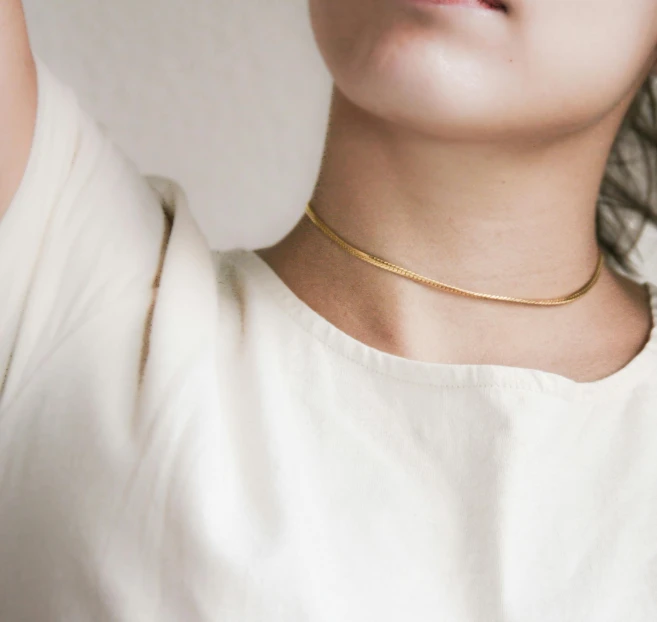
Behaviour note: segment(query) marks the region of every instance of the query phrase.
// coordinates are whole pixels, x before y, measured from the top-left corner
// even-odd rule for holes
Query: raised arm
[[[33,58],[30,50],[21,0],[0,0],[0,219],[3,217],[21,181],[28,159],[35,125],[36,109],[36,73]]]

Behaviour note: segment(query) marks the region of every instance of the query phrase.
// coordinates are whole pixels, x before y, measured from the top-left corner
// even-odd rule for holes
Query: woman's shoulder
[[[36,124],[27,165],[18,189],[0,223],[0,288],[0,327],[0,376],[4,371],[5,383],[0,389],[0,394],[18,386],[44,354],[90,324],[112,316],[116,326],[131,305],[134,322],[142,322],[168,239],[169,223],[158,192],[107,134],[84,109],[74,91],[54,75],[41,59],[37,59],[38,95]]]

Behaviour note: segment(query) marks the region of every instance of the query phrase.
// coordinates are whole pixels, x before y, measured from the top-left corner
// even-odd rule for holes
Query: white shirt
[[[414,361],[379,351],[348,336],[299,300],[256,253],[242,249],[212,252],[179,191],[153,180],[151,187],[79,108],[73,95],[40,64],[38,118],[33,148],[22,185],[0,225],[0,520],[0,619],[4,622],[366,622],[516,622],[654,622],[657,618],[657,328],[642,351],[623,369],[601,380],[581,384],[554,373],[496,365],[452,365]],[[653,312],[657,318],[657,287],[649,282]],[[168,196],[164,211],[154,186]]]

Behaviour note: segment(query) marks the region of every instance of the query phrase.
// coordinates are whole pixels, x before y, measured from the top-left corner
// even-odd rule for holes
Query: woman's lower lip
[[[483,0],[408,0],[414,4],[429,5],[458,6],[482,9],[491,10],[501,10],[496,7],[489,4]]]

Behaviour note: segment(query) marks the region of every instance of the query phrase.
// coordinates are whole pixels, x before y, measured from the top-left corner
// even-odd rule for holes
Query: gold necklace
[[[349,244],[337,235],[314,211],[309,201],[306,207],[305,212],[314,225],[335,243],[352,255],[366,262],[391,272],[418,282],[449,292],[473,298],[483,299],[535,306],[554,306],[566,304],[578,299],[591,290],[598,280],[602,270],[604,258],[602,252],[600,252],[595,272],[588,282],[581,288],[567,296],[551,299],[526,299],[478,293],[445,284],[420,275],[365,252]]]

